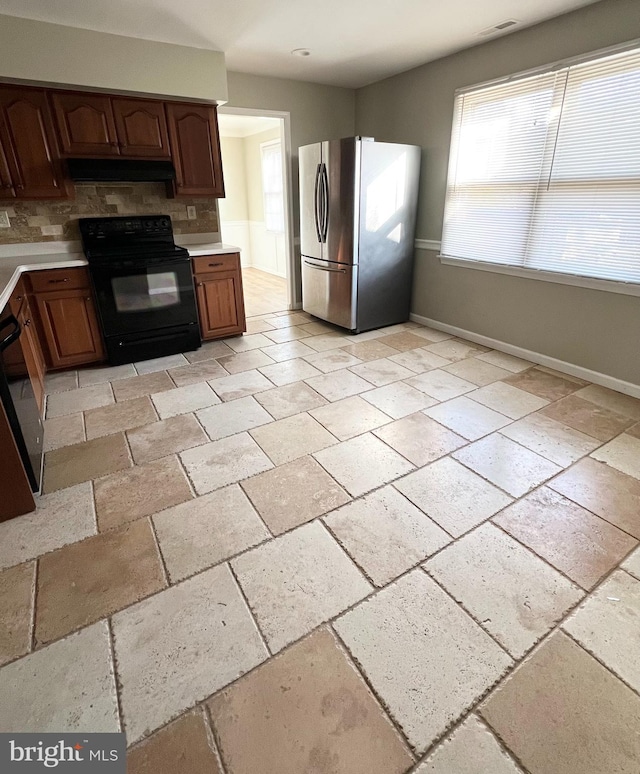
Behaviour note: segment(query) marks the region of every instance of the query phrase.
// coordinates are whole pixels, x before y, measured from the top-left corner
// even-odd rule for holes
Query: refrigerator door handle
[[[321,202],[320,197],[321,171],[322,163],[317,165],[314,188],[314,212],[315,228],[318,242],[322,242],[321,225]]]
[[[322,163],[322,180],[323,202],[323,211],[322,232],[321,234],[323,243],[326,243],[328,234],[329,216],[329,188],[327,171],[325,163]]]
[[[306,260],[303,262],[308,266],[315,269],[322,271],[333,273],[341,273],[345,274],[347,269],[335,269],[324,267],[319,266]]]

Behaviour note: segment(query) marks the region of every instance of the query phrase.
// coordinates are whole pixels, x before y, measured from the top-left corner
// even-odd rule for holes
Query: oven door
[[[196,323],[198,319],[190,260],[179,259],[146,264],[141,262],[112,262],[90,266],[103,332],[106,337],[149,331]]]

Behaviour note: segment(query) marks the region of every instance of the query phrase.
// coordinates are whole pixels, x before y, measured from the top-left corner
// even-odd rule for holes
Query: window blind
[[[284,232],[284,204],[281,142],[279,141],[261,144],[264,215],[265,224],[268,231],[277,232]]]
[[[545,73],[461,93],[456,96],[441,253],[448,257],[640,284],[640,48]]]

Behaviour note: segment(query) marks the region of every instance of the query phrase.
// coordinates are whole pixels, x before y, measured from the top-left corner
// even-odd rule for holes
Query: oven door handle
[[[1,322],[0,323],[0,330],[5,329],[9,324],[14,324],[14,330],[0,342],[0,352],[2,352],[18,339],[22,332],[21,325],[15,315],[11,315]]]

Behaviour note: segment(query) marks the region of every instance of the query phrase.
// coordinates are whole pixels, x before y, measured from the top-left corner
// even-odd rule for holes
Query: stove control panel
[[[132,216],[97,218],[82,218],[78,221],[83,244],[85,251],[110,245],[125,245],[130,246],[160,242],[173,244],[173,232],[171,218],[166,215]]]

